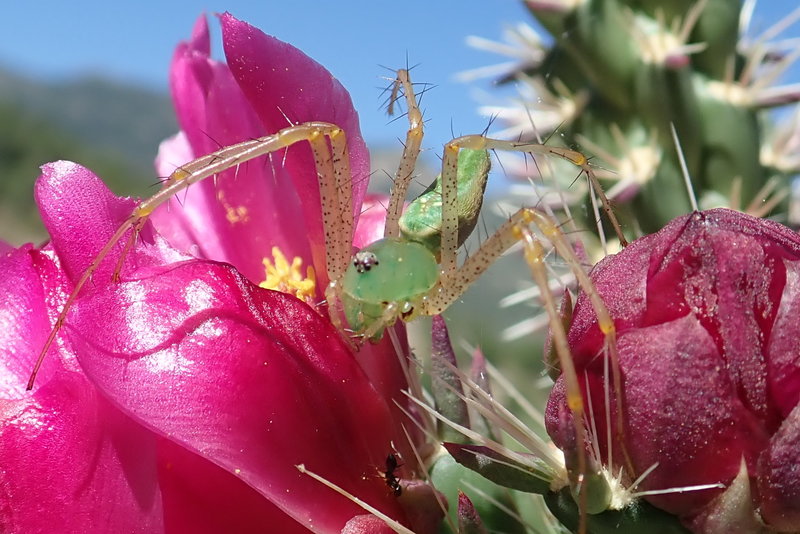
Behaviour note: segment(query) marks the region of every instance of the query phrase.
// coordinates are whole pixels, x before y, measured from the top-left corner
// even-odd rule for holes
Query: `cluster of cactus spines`
[[[591,457],[588,472],[579,474],[569,469],[570,450],[562,453],[532,429],[532,421],[524,422],[497,402],[483,377],[487,374],[486,362],[479,353],[475,355],[469,375],[459,370],[443,319],[437,316],[433,322],[433,338],[431,358],[432,393],[435,406],[426,408],[439,420],[438,439],[446,453],[438,455],[430,470],[430,478],[436,488],[451,502],[458,502],[458,507],[450,506],[451,524],[458,525],[458,533],[494,531],[526,533],[531,527],[537,531],[559,533],[565,530],[596,533],[616,532],[668,534],[689,534],[677,518],[639,499],[633,487],[628,487]],[[506,446],[505,442],[514,442],[514,447]],[[517,391],[506,392],[518,397]]]
[[[800,171],[800,161],[786,152],[797,145],[798,118],[774,134],[768,110],[800,100],[800,85],[774,86],[778,79],[800,54],[794,40],[774,41],[780,32],[800,17],[799,9],[754,40],[746,37],[754,3],[737,0],[543,0],[524,2],[541,27],[550,34],[549,44],[530,27],[523,24],[510,32],[512,46],[474,39],[472,45],[514,56],[518,61],[473,73],[496,75],[501,83],[515,81],[521,95],[513,104],[483,108],[507,127],[502,133],[525,139],[545,138],[554,132],[553,140],[592,154],[623,219],[627,216],[632,234],[655,232],[670,220],[695,208],[685,185],[672,131],[674,127],[700,208],[724,206],[764,215],[785,211],[791,178]]]

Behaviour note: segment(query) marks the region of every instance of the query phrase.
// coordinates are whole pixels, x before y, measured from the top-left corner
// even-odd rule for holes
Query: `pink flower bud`
[[[704,518],[715,513],[724,491],[736,477],[744,459],[750,481],[753,511],[773,530],[796,529],[800,521],[800,411],[800,320],[796,311],[800,295],[800,235],[779,224],[723,209],[691,214],[674,220],[658,233],[639,239],[617,255],[602,260],[590,275],[616,324],[622,387],[624,429],[618,433],[616,397],[610,377],[604,377],[604,337],[597,325],[595,313],[585,294],[578,296],[568,337],[581,384],[597,432],[594,438],[605,463],[634,468],[626,474],[630,483],[652,466],[657,465],[636,490],[660,490],[718,483],[721,488],[667,493],[646,497],[651,503],[679,516],[701,533]],[[572,417],[559,417],[566,412],[563,379],[558,380],[547,406],[548,429],[557,445]]]

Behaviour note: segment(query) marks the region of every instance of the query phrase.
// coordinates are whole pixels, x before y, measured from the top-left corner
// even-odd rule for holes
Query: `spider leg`
[[[385,225],[384,237],[396,237],[400,235],[399,222],[408,188],[414,173],[416,162],[420,152],[420,148],[423,136],[423,123],[422,114],[418,106],[415,93],[407,69],[399,69],[392,94],[392,103],[398,90],[401,85],[406,102],[409,125],[401,161],[396,174],[391,192]]]
[[[400,304],[396,302],[390,302],[385,307],[380,317],[369,325],[369,326],[360,336],[362,340],[367,340],[376,335],[376,333],[394,324],[400,314]]]
[[[559,147],[499,140],[474,135],[457,138],[445,145],[442,166],[441,274],[439,281],[423,300],[423,313],[431,315],[443,312],[501,255],[516,242],[522,241],[526,251],[525,257],[543,294],[550,297],[545,303],[550,320],[567,392],[567,403],[574,421],[576,475],[574,481],[581,510],[586,511],[586,480],[592,476],[588,469],[585,437],[583,396],[566,339],[563,323],[549,291],[541,244],[534,240],[529,227],[535,226],[568,264],[580,286],[589,297],[598,319],[598,324],[606,340],[606,350],[611,363],[617,407],[616,435],[621,438],[624,431],[621,379],[617,351],[615,326],[606,307],[584,270],[566,237],[550,217],[531,208],[522,208],[515,213],[471,255],[459,267],[457,255],[459,223],[457,214],[459,202],[457,184],[458,157],[461,149],[482,150],[495,149],[561,157],[581,168],[587,175],[623,245],[625,240],[620,227],[586,157],[579,152]],[[632,464],[627,451],[622,450],[629,470],[633,475]],[[581,513],[581,532],[585,532],[585,513]]]
[[[312,150],[318,175],[322,208],[323,229],[325,238],[326,264],[329,280],[334,281],[342,277],[350,258],[353,233],[353,217],[351,183],[348,152],[344,132],[337,128],[329,132],[321,129],[307,138]],[[321,127],[324,123],[311,123]]]
[[[552,219],[542,212],[529,208],[520,208],[459,267],[442,279],[423,301],[424,314],[434,314],[443,311],[462,295],[473,282],[508,249],[517,242],[522,242],[526,261],[530,267],[534,280],[540,288],[544,306],[548,314],[552,336],[564,378],[567,394],[567,404],[572,414],[575,427],[575,455],[577,463],[574,481],[583,509],[585,505],[583,491],[588,465],[585,448],[586,438],[584,401],[568,344],[563,322],[554,298],[549,289],[548,274],[544,261],[544,248],[530,229],[534,226],[544,238],[552,244],[558,254],[569,266],[582,290],[587,294],[594,309],[599,328],[605,337],[605,348],[611,363],[617,406],[623,407],[621,382],[616,341],[616,329],[608,310],[585,271],[567,238]],[[624,443],[623,410],[618,408],[615,426],[619,443]],[[623,451],[628,463],[627,468],[633,473],[627,451]]]
[[[271,153],[302,141],[310,142],[318,170],[323,210],[329,213],[323,218],[326,240],[326,265],[331,279],[338,279],[345,269],[351,253],[352,231],[352,197],[350,192],[342,190],[349,188],[350,182],[349,162],[344,131],[335,125],[321,122],[311,122],[288,127],[274,134],[232,145],[196,159],[176,169],[164,182],[162,189],[151,197],[140,202],[106,242],[77,281],[58,316],[37,359],[27,385],[28,390],[32,389],[38,372],[44,359],[65,321],[69,311],[87,282],[105,259],[116,249],[119,242],[130,233],[128,244],[122,248],[113,277],[117,279],[125,256],[135,243],[136,236],[154,210],[191,185],[260,156]]]
[[[455,270],[457,264],[458,224],[457,208],[458,204],[457,187],[458,154],[461,149],[484,150],[500,150],[559,157],[572,163],[581,169],[587,176],[593,188],[600,199],[605,213],[623,246],[628,244],[609,202],[598,181],[586,157],[582,153],[561,147],[494,139],[478,135],[469,135],[454,139],[445,145],[442,166],[442,210],[441,255],[442,272],[446,274]]]

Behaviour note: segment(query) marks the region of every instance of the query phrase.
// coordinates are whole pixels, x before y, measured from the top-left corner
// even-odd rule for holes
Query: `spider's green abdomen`
[[[385,238],[369,245],[357,253],[345,273],[342,283],[342,298],[346,317],[351,327],[357,331],[362,331],[381,318],[386,305],[396,302],[401,316],[410,316],[417,300],[433,288],[439,277],[439,267],[433,254],[421,244],[396,238]],[[382,330],[375,335],[380,337]]]
[[[458,244],[462,245],[472,232],[478,220],[491,164],[489,153],[485,150],[462,149],[458,156],[457,187]],[[424,192],[407,206],[399,221],[401,234],[405,239],[421,243],[438,255],[440,250],[442,223],[442,182],[441,175]]]

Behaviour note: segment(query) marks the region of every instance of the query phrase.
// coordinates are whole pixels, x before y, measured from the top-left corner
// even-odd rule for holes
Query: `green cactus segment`
[[[760,130],[756,113],[747,106],[746,98],[741,91],[733,90],[720,82],[697,76],[695,80],[695,86],[701,102],[702,133],[705,140],[704,147],[703,170],[699,175],[704,181],[700,184],[703,190],[716,191],[724,194],[729,192],[732,181],[737,178],[741,183],[741,197],[748,202],[754,197],[766,180],[765,173],[759,160],[760,146]]]
[[[432,378],[431,389],[437,412],[449,420],[470,429],[469,413],[464,397],[463,385],[457,372],[457,363],[444,319],[438,315],[433,318],[432,330],[431,361],[431,374]],[[464,443],[467,439],[462,433],[448,425],[439,421],[438,430],[439,438],[443,441]]]
[[[507,509],[515,513],[516,506],[507,488],[498,485],[483,477],[479,474],[458,463],[451,455],[443,454],[434,463],[429,472],[431,481],[436,489],[445,496],[449,505],[448,511],[452,524],[458,524],[459,520],[457,506],[459,490],[470,496],[476,512],[490,532],[503,532],[511,534],[522,534],[527,532],[524,526],[491,501],[497,502]]]
[[[608,481],[603,472],[599,470],[592,470],[584,475],[580,483],[572,486],[572,494],[575,501],[582,504],[585,508],[587,513],[593,515],[603,513],[608,510],[612,500],[612,491]]]
[[[678,162],[668,157],[662,157],[652,178],[642,184],[636,195],[630,202],[627,207],[636,219],[636,222],[644,233],[653,233],[663,228],[663,221],[668,221],[692,211],[692,205],[686,191],[684,179]]]
[[[396,238],[386,238],[371,244],[357,253],[353,261],[348,267],[342,280],[342,300],[346,317],[351,327],[357,331],[362,330],[380,320],[388,303],[397,304],[404,317],[412,317],[417,301],[435,285],[439,276],[439,268],[436,260],[430,251],[420,244]],[[380,338],[381,331],[376,334],[375,338]]]
[[[497,484],[509,488],[529,493],[544,494],[550,491],[553,475],[545,463],[535,457],[530,456],[532,465],[525,464],[501,455],[487,447],[475,445],[463,445],[452,443],[445,443],[444,446],[457,462]]]
[[[638,501],[629,505],[621,511],[609,510],[599,514],[587,516],[588,534],[605,534],[609,533],[620,534],[692,534],[680,522],[677,517],[652,506],[643,501]],[[545,494],[544,500],[553,515],[573,532],[577,530],[580,517],[579,508],[567,488],[559,492]]]
[[[477,222],[491,165],[490,157],[487,151],[463,149],[459,152],[457,176],[458,184],[457,194],[458,204],[458,224],[459,232],[458,241],[459,247],[472,232]],[[420,196],[411,202],[401,217],[399,222],[402,237],[422,244],[438,256],[441,244],[442,202],[441,174]]]
[[[633,84],[637,67],[641,66],[640,52],[626,33],[619,30],[630,26],[630,17],[623,11],[624,7],[617,0],[606,0],[599,2],[582,2],[565,21],[566,33],[561,35],[558,42],[563,49],[575,62],[591,87],[606,101],[619,109],[627,109],[632,106]],[[607,50],[613,50],[614,54],[608,54]]]
[[[727,62],[719,60],[736,49],[739,35],[739,17],[742,4],[741,0],[709,0],[694,29],[692,36],[692,42],[705,43],[705,48],[693,56],[693,62],[699,70],[716,79],[724,79]],[[658,1],[659,6],[663,6],[666,2]],[[697,0],[691,0],[691,4]],[[677,6],[680,2],[674,2]]]
[[[537,63],[525,62],[500,80],[528,84],[537,100],[523,103],[511,125],[524,125],[523,115],[531,116],[536,124],[539,103],[572,95],[574,107],[565,106],[561,122],[551,120],[546,126],[559,129],[554,139],[593,156],[598,174],[611,191],[620,180],[628,182],[629,188],[619,188],[611,196],[621,220],[633,221],[628,225],[646,233],[658,230],[675,217],[693,209],[684,181],[671,129],[674,125],[700,209],[721,206],[743,209],[761,204],[773,206],[771,199],[762,199],[764,186],[770,179],[778,182],[776,197],[786,192],[792,175],[789,170],[766,168],[760,157],[769,146],[762,133],[772,123],[765,107],[794,102],[800,94],[790,90],[781,98],[767,97],[767,85],[757,78],[775,71],[776,62],[739,43],[741,0],[585,0],[578,2],[526,2],[529,10],[552,36],[552,45],[544,46],[545,39],[528,43],[543,59]],[[653,149],[658,158],[650,172],[631,176],[629,163],[645,148]],[[615,129],[628,142],[622,147]],[[523,137],[534,135],[523,127]],[[538,134],[545,135],[540,121]],[[773,209],[785,210],[786,203]]]

